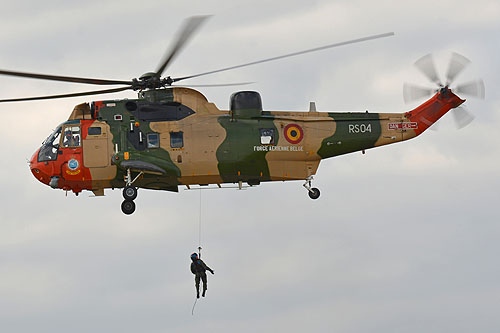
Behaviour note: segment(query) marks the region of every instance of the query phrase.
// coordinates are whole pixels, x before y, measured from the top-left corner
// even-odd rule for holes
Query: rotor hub
[[[174,81],[169,77],[161,79],[158,74],[154,72],[147,72],[140,76],[138,79],[136,78],[132,80],[132,90],[142,90],[155,89],[162,88],[166,86],[170,86]]]
[[[439,89],[439,93],[445,97],[448,96],[451,91],[448,86],[445,86]]]

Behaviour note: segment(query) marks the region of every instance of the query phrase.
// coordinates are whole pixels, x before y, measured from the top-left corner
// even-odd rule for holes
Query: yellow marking
[[[80,173],[81,171],[82,170],[77,170],[73,172],[69,170],[66,170],[66,173],[70,175],[76,175]]]
[[[263,172],[261,170],[260,174],[261,178],[263,176]]]
[[[238,176],[240,176],[240,171],[238,171]]]
[[[124,152],[124,158],[125,160],[129,160],[129,152]]]

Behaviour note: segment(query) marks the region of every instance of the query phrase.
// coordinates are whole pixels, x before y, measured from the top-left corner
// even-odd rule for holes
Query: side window
[[[274,129],[270,128],[263,128],[261,129],[260,130],[260,143],[263,145],[274,145],[275,143],[275,136]]]
[[[101,135],[101,127],[89,127],[88,130],[88,135]]]
[[[72,127],[67,127],[64,129],[63,140],[63,147],[80,147],[81,142],[80,139],[80,127],[78,126],[70,126]]]
[[[151,134],[147,134],[147,148],[159,148],[159,135],[156,133],[149,133]]]
[[[171,148],[183,148],[183,132],[181,131],[179,132],[170,132],[170,140]]]

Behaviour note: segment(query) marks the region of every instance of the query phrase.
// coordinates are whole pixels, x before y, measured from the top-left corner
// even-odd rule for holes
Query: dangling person
[[[192,263],[191,264],[191,271],[195,276],[195,283],[197,294],[197,298],[201,297],[200,296],[200,278],[203,282],[203,290],[202,295],[204,298],[206,293],[207,287],[207,279],[206,270],[207,270],[214,274],[214,271],[210,268],[199,258],[197,253],[193,253],[191,256]]]

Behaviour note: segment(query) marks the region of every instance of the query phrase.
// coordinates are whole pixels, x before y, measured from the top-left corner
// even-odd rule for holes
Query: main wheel
[[[135,201],[128,200],[124,200],[121,205],[122,212],[127,215],[128,215],[132,214],[135,210],[136,206],[134,202]]]
[[[308,191],[308,194],[311,199],[318,199],[320,195],[320,190],[317,188],[312,188],[311,191]]]
[[[138,193],[137,192],[137,188],[136,188],[133,186],[127,185],[123,190],[123,196],[125,200],[127,200],[131,201],[135,199],[136,199]]]

